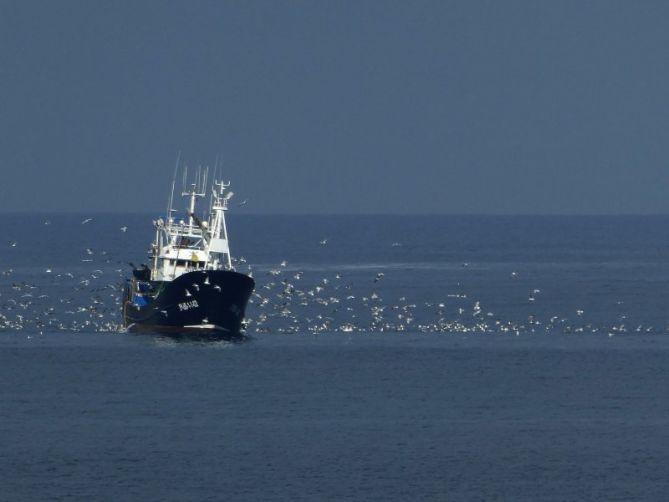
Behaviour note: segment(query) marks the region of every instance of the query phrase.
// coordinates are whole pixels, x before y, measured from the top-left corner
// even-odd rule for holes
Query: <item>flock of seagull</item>
[[[521,320],[506,319],[483,307],[481,300],[473,300],[459,286],[439,300],[415,301],[404,295],[387,301],[384,281],[392,272],[380,272],[361,278],[358,273],[354,282],[340,273],[324,276],[289,268],[284,260],[278,267],[266,270],[252,297],[247,327],[248,332],[277,333],[328,333],[333,332],[382,333],[386,332],[511,334],[516,335],[527,333],[605,333],[611,336],[632,331],[652,332],[654,328],[640,325],[631,328],[626,325],[624,315],[612,325],[595,323],[584,318],[584,309],[577,309],[573,319],[563,315],[553,315],[543,320],[537,315],[529,314]],[[542,290],[534,288],[529,291],[525,304],[530,308],[535,305]],[[517,275],[514,271],[509,277],[512,282]]]
[[[485,308],[480,299],[473,299],[460,288],[432,300],[414,301],[406,293],[393,299],[392,292],[398,288],[386,288],[385,284],[392,278],[394,272],[390,269],[351,273],[290,266],[284,259],[275,266],[252,266],[242,257],[235,261],[236,269],[252,275],[256,281],[256,288],[248,305],[245,322],[246,333],[374,333],[397,332],[436,333],[504,333],[515,334],[558,331],[567,333],[602,332],[612,335],[632,331],[653,331],[652,327],[638,326],[629,328],[623,321],[611,325],[598,325],[587,321],[580,307],[571,319],[563,315],[551,315],[543,319],[532,313],[521,319],[507,319]],[[82,332],[122,332],[121,316],[123,284],[131,272],[121,257],[115,257],[105,251],[86,247],[79,252],[80,264],[69,271],[45,266],[40,273],[26,274],[14,268],[0,269],[0,332],[17,331],[40,333],[59,331]],[[540,287],[528,290],[527,306],[536,305],[541,295]],[[87,217],[81,224],[89,226],[94,220]],[[518,275],[515,271],[510,273],[509,280],[514,281]],[[21,244],[13,241],[7,245],[15,248]],[[325,247],[329,240],[323,239],[318,243]],[[128,227],[124,226],[118,230],[125,233]],[[392,247],[400,247],[401,243],[392,243]]]

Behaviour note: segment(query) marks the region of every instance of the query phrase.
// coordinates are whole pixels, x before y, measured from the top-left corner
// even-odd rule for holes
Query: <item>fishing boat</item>
[[[198,170],[192,184],[186,184],[188,170],[184,169],[182,197],[187,198],[188,206],[182,219],[173,207],[175,181],[173,183],[166,216],[153,221],[155,236],[149,251],[150,265],[133,266],[132,275],[125,283],[123,300],[123,323],[129,332],[148,331],[164,333],[190,333],[215,334],[227,336],[241,336],[246,306],[254,288],[254,280],[248,275],[235,271],[231,255],[225,216],[232,193],[229,189],[230,183],[214,180],[210,187],[207,183],[208,171]],[[208,212],[200,216],[196,214],[196,201],[207,196],[207,188],[210,196]]]

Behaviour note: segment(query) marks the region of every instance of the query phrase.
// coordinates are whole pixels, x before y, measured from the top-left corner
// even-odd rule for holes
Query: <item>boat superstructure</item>
[[[177,221],[174,215],[177,211],[169,206],[166,221],[161,218],[153,222],[156,233],[151,249],[152,262],[151,281],[170,281],[187,272],[207,270],[233,270],[225,218],[225,213],[228,209],[228,201],[234,193],[229,190],[230,183],[214,181],[212,188],[209,216],[207,220],[201,220],[196,214],[196,199],[206,197],[205,189],[207,173],[201,179],[191,184],[188,191],[182,191],[182,197],[188,197],[187,220],[181,219]]]
[[[174,181],[165,218],[154,220],[155,237],[149,251],[150,265],[133,269],[133,276],[126,285],[123,311],[124,323],[130,331],[144,329],[163,331],[208,330],[232,333],[239,332],[247,303],[254,286],[253,278],[235,271],[232,262],[225,215],[232,192],[228,183],[215,179],[209,188],[207,182],[208,170],[198,170],[192,183],[186,184],[188,170],[184,169],[182,197],[186,199],[187,205],[184,216],[179,219],[177,210],[173,208],[174,192]],[[196,212],[198,199],[204,199],[209,195],[209,211],[200,217]]]

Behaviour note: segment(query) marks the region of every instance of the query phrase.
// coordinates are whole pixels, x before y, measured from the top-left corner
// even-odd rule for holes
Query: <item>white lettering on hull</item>
[[[200,307],[197,301],[198,300],[191,300],[191,301],[179,303],[178,305],[179,311],[185,311]]]

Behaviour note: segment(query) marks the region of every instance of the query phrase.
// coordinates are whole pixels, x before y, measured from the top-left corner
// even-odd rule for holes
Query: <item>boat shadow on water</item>
[[[157,341],[163,341],[182,344],[219,344],[223,343],[233,345],[241,345],[252,341],[253,337],[243,332],[233,333],[218,331],[213,332],[209,331],[195,330],[161,329],[145,329],[143,330],[128,331],[127,334],[132,336],[152,338]]]

